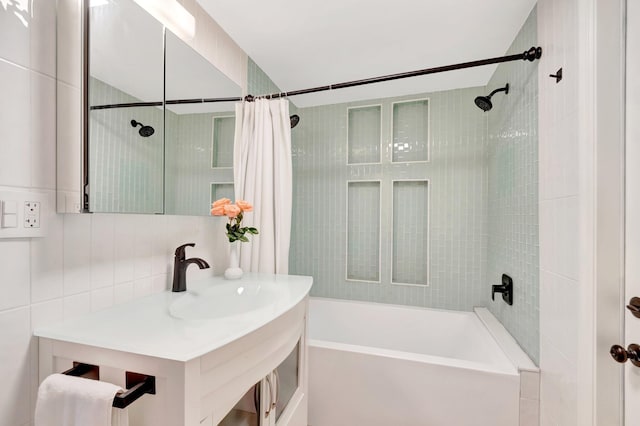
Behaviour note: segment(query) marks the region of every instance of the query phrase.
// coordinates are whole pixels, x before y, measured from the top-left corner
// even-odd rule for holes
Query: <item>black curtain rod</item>
[[[542,47],[532,47],[523,53],[467,62],[401,73],[346,82],[300,90],[270,94],[259,96],[261,98],[273,99],[345,88],[377,83],[418,76],[438,73],[493,64],[522,60],[533,62],[541,57],[542,53]],[[244,98],[207,98],[203,99],[168,100],[164,103],[171,105],[222,102],[233,102],[242,101]],[[136,103],[90,106],[91,110],[128,107],[149,106],[161,106],[162,102],[140,102]],[[247,95],[243,100],[251,102],[257,98],[252,95]]]

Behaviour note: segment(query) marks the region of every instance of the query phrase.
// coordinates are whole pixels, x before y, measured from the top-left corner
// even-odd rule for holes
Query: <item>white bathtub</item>
[[[311,298],[309,321],[309,426],[519,426],[520,422],[520,375],[518,369],[497,343],[484,322],[473,312],[460,312],[328,299]],[[491,315],[485,309],[482,316]],[[491,326],[499,323],[489,320]]]

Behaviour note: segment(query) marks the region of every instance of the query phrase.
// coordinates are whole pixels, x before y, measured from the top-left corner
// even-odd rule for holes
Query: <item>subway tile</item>
[[[30,34],[29,27],[31,24],[31,17],[30,2],[13,2],[5,2],[3,8],[0,12],[0,28],[2,28],[4,36],[0,38],[0,58],[20,65],[24,67],[29,67],[30,63]],[[6,95],[6,92],[1,92]]]
[[[107,286],[112,286],[114,282],[115,231],[115,215],[103,214],[94,214],[91,223],[91,289],[99,288]]]
[[[42,207],[43,222],[46,221],[46,237],[31,239],[31,301],[35,303],[63,296],[64,282],[63,272],[64,264],[63,256],[64,244],[64,216],[55,213],[55,191],[49,191],[47,195],[47,201]]]
[[[152,292],[152,281],[150,277],[144,278],[133,281],[133,297],[137,299],[138,298],[150,295]]]
[[[105,309],[113,306],[114,302],[114,287],[111,286],[91,291],[91,311],[93,312]]]
[[[540,344],[540,361],[542,366],[540,381],[540,388],[541,410],[549,420],[554,421],[563,426],[577,426],[577,367],[575,363],[568,360],[547,340],[542,336]]]
[[[539,400],[535,399],[520,398],[520,415],[519,426],[539,426],[540,424],[539,406],[540,404]]]
[[[151,293],[160,293],[170,289],[170,283],[168,280],[169,275],[165,274],[159,274],[161,275],[156,275],[152,277],[151,288]]]
[[[30,312],[29,307],[0,312],[0,330],[4,330],[0,341],[0,375],[2,382],[3,396],[0,400],[0,425],[20,425],[27,422],[31,419],[30,404],[30,351],[31,339]]]
[[[82,293],[64,297],[63,300],[63,317],[65,321],[74,318],[90,313],[91,309],[91,294],[87,292]]]
[[[31,187],[38,188],[56,189],[56,162],[52,160],[56,158],[56,79],[31,71],[30,76],[30,98],[31,102],[30,111],[31,135],[30,133],[31,155]]]
[[[0,299],[0,311],[11,308],[28,305],[30,301],[30,243],[28,239],[21,239],[19,240],[0,240],[0,271],[2,271],[2,278],[0,281],[0,291],[3,295]]]
[[[135,230],[134,228],[134,249],[133,253],[134,259],[133,269],[134,275],[134,279],[138,279],[152,276],[152,251],[153,233],[154,231],[148,220],[145,216],[142,215],[134,217]]]
[[[134,246],[136,221],[135,216],[122,214],[115,216],[114,232],[115,234],[114,238],[115,254],[114,280],[116,284],[131,281],[133,280],[134,262]]]
[[[127,302],[133,299],[134,295],[134,286],[132,281],[130,282],[126,282],[114,285],[114,304],[118,304]]]
[[[526,399],[535,400],[539,400],[539,384],[540,376],[539,372],[521,371],[520,374],[521,387],[520,392],[520,397]]]
[[[0,92],[5,100],[12,100],[0,104],[0,149],[0,185],[7,186],[29,187],[31,183],[31,175],[30,112],[30,75],[27,69],[0,60]],[[2,37],[0,44],[13,44],[13,37]],[[11,13],[0,13],[0,19],[4,20],[9,19],[14,20],[15,18],[6,18]]]
[[[30,32],[30,68],[52,77],[56,77],[56,2],[49,0],[32,0],[31,5],[32,9],[31,13]]]
[[[540,317],[540,334],[568,359],[576,359],[578,355],[578,343],[576,330],[578,329],[579,305],[570,301],[579,300],[579,287],[578,282],[567,278],[560,275],[542,270],[540,277],[540,310],[545,314]]]
[[[89,290],[91,277],[90,269],[91,261],[91,215],[73,214],[66,214],[64,220],[64,295],[69,295],[83,292]]]

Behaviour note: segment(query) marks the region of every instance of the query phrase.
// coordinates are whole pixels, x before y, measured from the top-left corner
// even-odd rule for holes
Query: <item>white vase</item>
[[[240,242],[236,241],[230,244],[230,257],[229,268],[225,269],[224,277],[229,280],[241,279],[243,272],[239,265],[239,256]]]

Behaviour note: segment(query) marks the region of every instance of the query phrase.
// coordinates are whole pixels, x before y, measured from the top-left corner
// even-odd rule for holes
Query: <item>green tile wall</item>
[[[504,325],[536,363],[539,359],[539,252],[538,217],[538,63],[518,62],[500,64],[488,85],[487,91],[510,84],[510,91],[508,95],[500,93],[492,97],[494,108],[487,113],[489,142],[488,159],[489,180],[488,193],[488,235],[487,284],[498,284],[503,273],[510,275],[514,281],[514,302],[512,307],[500,301],[492,302],[487,291],[485,303]],[[508,55],[522,52],[537,44],[537,26],[535,7],[507,53]]]
[[[290,263],[290,273],[313,275],[312,295],[320,296],[463,310],[469,310],[485,301],[487,210],[487,117],[472,103],[475,97],[485,92],[485,88],[471,88],[442,92],[298,109],[302,121],[292,132],[294,178],[293,217]],[[380,283],[346,281],[347,255],[347,181],[381,181],[380,206]],[[393,162],[392,104],[396,102],[427,99],[430,117],[430,162]],[[381,104],[381,164],[348,164],[348,111],[351,107]],[[397,195],[403,204],[400,208],[404,218],[411,217],[415,227],[429,223],[429,230],[418,229],[413,234],[400,227],[395,232],[403,232],[400,251],[404,258],[398,264],[402,280],[421,282],[428,270],[429,285],[400,285],[392,283],[393,219],[393,180],[428,180],[429,203],[418,203],[419,198],[411,197],[411,187],[401,187]],[[372,235],[360,237],[370,243],[358,249],[368,260],[376,255]],[[370,150],[376,152],[376,140],[372,138]],[[429,248],[425,247],[425,232],[428,232]],[[376,201],[362,201],[363,208]],[[426,189],[421,186],[415,190],[424,194]],[[372,125],[379,125],[374,116]]]
[[[163,111],[161,107],[135,107],[98,110],[91,111],[89,124],[90,140],[89,158],[90,188],[90,209],[94,212],[142,213],[163,213],[163,164],[164,158]],[[135,102],[139,100],[95,78],[90,78],[90,105]],[[153,127],[155,131],[151,137],[141,137],[138,132],[141,127],[133,128],[130,123],[132,119]]]

